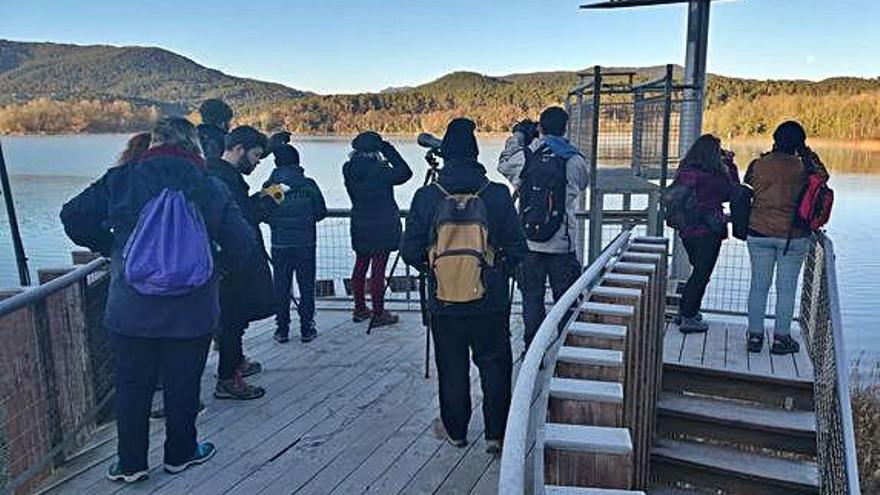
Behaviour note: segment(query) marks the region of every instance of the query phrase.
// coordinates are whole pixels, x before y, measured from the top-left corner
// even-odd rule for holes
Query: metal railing
[[[7,299],[0,301],[0,336],[5,344],[0,347],[0,494],[28,493],[89,438],[100,422],[106,421],[109,402],[113,394],[111,379],[112,357],[102,323],[109,283],[106,260],[98,259],[76,269],[39,271],[42,285],[23,291],[16,291]]]
[[[820,490],[823,495],[859,495],[860,491],[850,392],[849,365],[846,355],[842,331],[843,327],[840,307],[833,242],[825,235],[821,233],[815,235],[806,260],[801,293],[800,320],[807,350],[814,366],[814,398],[816,406],[817,451],[819,468]]]
[[[533,453],[544,455],[536,451],[539,444],[536,440],[539,425],[543,424],[547,409],[547,384],[552,374],[559,346],[564,341],[565,333],[558,330],[564,318],[568,317],[570,308],[579,300],[584,292],[588,291],[598,283],[607,265],[629,242],[632,237],[632,230],[625,230],[616,237],[549,311],[537,332],[522,362],[513,392],[505,434],[505,445],[502,453],[498,493],[508,495],[526,493],[526,474],[534,474],[535,470],[529,469],[527,459]]]

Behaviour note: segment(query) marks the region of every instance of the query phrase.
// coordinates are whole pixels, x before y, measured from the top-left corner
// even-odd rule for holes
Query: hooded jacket
[[[412,170],[397,150],[387,144],[382,146],[381,154],[388,160],[387,164],[377,153],[354,152],[349,160],[343,166],[343,174],[346,188],[352,204],[350,229],[352,246],[356,253],[366,255],[378,254],[397,250],[400,246],[401,232],[400,212],[394,196],[393,188],[406,182],[413,176]]]
[[[439,302],[435,296],[435,283],[428,270],[428,251],[432,243],[434,211],[445,196],[436,185],[426,185],[416,191],[407,219],[401,251],[402,257],[406,263],[428,274],[428,309],[436,314],[453,315],[464,315],[507,312],[510,306],[507,280],[527,254],[527,246],[509,190],[507,186],[489,181],[484,167],[474,159],[461,158],[452,160],[447,159],[438,177],[439,184],[451,194],[473,193],[486,186],[480,194],[487,207],[489,217],[488,242],[496,251],[498,259],[494,268],[486,271],[486,295],[478,302],[450,305]]]
[[[266,221],[269,225],[271,230],[271,242],[273,248],[316,248],[316,223],[324,219],[327,214],[327,210],[324,198],[316,182],[310,178],[305,177],[303,168],[297,165],[276,166],[263,188],[276,184],[283,184],[290,188],[284,195],[282,202],[270,210],[266,217]]]
[[[589,172],[585,158],[564,138],[557,136],[543,136],[532,141],[528,147],[533,153],[546,143],[556,155],[566,160],[566,222],[548,241],[542,242],[528,241],[529,250],[534,252],[551,253],[570,253],[576,251],[576,237],[578,222],[575,215],[578,208],[578,199],[589,184]],[[505,142],[505,147],[499,158],[498,171],[504,175],[517,190],[520,184],[519,176],[525,165],[526,157],[523,134],[515,133]]]
[[[105,175],[63,206],[61,216],[65,231],[74,243],[111,257],[111,279],[104,319],[107,330],[122,335],[145,338],[195,338],[215,332],[219,320],[218,281],[220,273],[235,269],[254,249],[255,237],[225,185],[207,176],[199,164],[172,150],[154,148],[145,155],[141,162],[111,169]],[[137,224],[142,208],[163,188],[182,191],[189,200],[196,204],[205,222],[209,237],[221,249],[215,252],[215,275],[209,283],[187,294],[179,296],[149,296],[138,293],[125,282],[122,255],[125,244]]]
[[[725,164],[727,168],[727,175],[713,174],[697,168],[689,167],[681,167],[678,171],[675,181],[694,189],[696,193],[697,204],[700,214],[700,222],[695,225],[685,227],[679,232],[682,238],[688,238],[712,235],[719,235],[723,238],[727,237],[727,225],[728,219],[723,210],[723,203],[730,201],[735,188],[740,182],[738,171],[733,161],[727,161]]]

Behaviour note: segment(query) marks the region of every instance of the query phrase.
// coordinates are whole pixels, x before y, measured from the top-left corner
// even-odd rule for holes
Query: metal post
[[[598,138],[600,122],[600,103],[602,83],[601,67],[597,65],[594,69],[592,112],[591,145],[589,161],[590,171],[590,216],[588,261],[590,263],[596,259],[601,251],[602,233],[601,211],[603,207],[600,201],[602,196],[598,192]]]
[[[0,144],[0,185],[2,185],[2,193],[5,199],[5,203],[12,241],[19,273],[20,285],[25,286],[30,285],[30,274],[20,232],[5,161],[2,149],[2,144]]]
[[[662,126],[662,141],[660,171],[660,191],[664,191],[667,185],[670,132],[670,127],[674,70],[674,66],[670,64],[666,66],[666,76],[664,100],[664,109]],[[662,236],[663,232],[663,221],[665,214],[662,204],[658,202],[659,207],[657,212],[651,212],[651,214],[656,214],[658,219],[656,226],[656,230],[652,235]]]
[[[642,137],[645,123],[643,114],[644,110],[643,105],[644,95],[642,90],[637,90],[634,92],[633,107],[633,122],[632,145],[632,169],[633,175],[638,176],[642,174],[641,166],[642,152]]]
[[[679,156],[684,156],[690,146],[701,133],[703,102],[706,74],[706,62],[708,47],[708,36],[710,5],[710,0],[690,0],[688,6],[688,20],[686,46],[684,101],[682,107],[679,142]],[[672,278],[677,279],[683,279],[690,273],[690,267],[681,241],[676,236],[673,249]]]

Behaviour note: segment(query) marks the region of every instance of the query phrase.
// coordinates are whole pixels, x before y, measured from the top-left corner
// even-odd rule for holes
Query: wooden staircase
[[[716,494],[745,495],[819,494],[818,473],[816,462],[816,433],[812,384],[805,378],[727,369],[720,365],[709,366],[705,357],[701,364],[672,362],[667,358],[664,368],[663,392],[658,403],[657,436],[652,452],[652,476],[656,485]],[[721,332],[724,326],[710,319],[710,333],[703,337],[703,353],[712,352],[711,344],[723,340],[711,332]],[[679,332],[674,325],[669,325],[667,332]],[[733,342],[745,346],[744,336]],[[764,356],[754,355],[756,361]]]

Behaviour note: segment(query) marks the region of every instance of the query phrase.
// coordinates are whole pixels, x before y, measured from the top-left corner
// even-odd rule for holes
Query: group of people
[[[118,460],[109,467],[108,478],[132,483],[147,478],[148,424],[153,393],[161,386],[166,426],[164,469],[173,474],[208,460],[217,451],[213,444],[197,441],[195,419],[201,408],[200,383],[212,339],[219,354],[215,398],[249,400],[264,396],[265,390],[245,380],[263,368],[244,354],[242,340],[249,323],[276,315],[275,341],[289,342],[292,279],[298,283],[300,340],[307,344],[318,336],[315,320],[316,226],[328,213],[318,184],[307,176],[288,132],[267,136],[250,126],[229,127],[234,113],[222,100],[207,100],[200,108],[202,121],[198,128],[183,118],[162,118],[150,133],[134,136],[116,166],[64,206],[60,217],[71,240],[110,258],[111,282],[104,319],[115,353]],[[513,361],[510,342],[511,278],[517,278],[523,298],[524,341],[527,348],[545,317],[545,293],[548,282],[557,300],[582,273],[577,254],[575,209],[590,180],[586,160],[565,137],[569,114],[555,106],[543,110],[537,123],[525,119],[514,127],[496,166],[513,187],[490,181],[480,161],[475,122],[466,118],[454,118],[434,151],[444,162],[434,179],[416,191],[403,229],[393,189],[411,179],[413,170],[392,144],[371,130],[356,135],[342,173],[351,203],[351,240],[356,259],[352,274],[353,320],[377,327],[395,324],[399,318],[384,307],[388,256],[399,248],[402,260],[422,274],[439,382],[440,417],[435,432],[457,448],[466,446],[471,410],[469,370],[471,358],[480,371],[487,452],[500,453],[511,398]],[[681,310],[681,331],[706,331],[698,310],[727,228],[721,203],[730,199],[738,179],[732,160],[715,137],[702,136],[682,162],[678,180],[695,188],[702,220],[680,233],[695,270],[684,289]],[[752,250],[754,307],[766,296],[771,266],[778,264],[782,286],[797,278],[794,259],[806,250],[798,231],[783,249],[781,238],[782,197],[793,192],[797,184],[781,185],[780,176],[796,182],[804,139],[794,144],[785,130],[771,153],[753,162],[745,180],[755,185]],[[245,179],[270,154],[276,166],[262,188],[252,193]],[[787,345],[785,307],[778,311],[775,348]],[[271,245],[267,253],[259,224],[269,224]],[[763,335],[763,313],[752,321],[754,336]],[[776,304],[794,304],[782,295]],[[367,307],[367,284],[373,308]]]
[[[748,198],[740,201],[743,211],[741,229],[747,243],[751,267],[750,288],[748,298],[748,329],[746,346],[749,352],[760,353],[764,347],[765,331],[764,324],[769,291],[775,275],[776,295],[773,340],[769,352],[782,355],[800,352],[799,342],[790,335],[799,274],[809,247],[810,229],[798,222],[798,209],[811,175],[827,182],[829,174],[818,155],[807,146],[805,129],[794,120],[779,124],[773,135],[773,148],[751,162],[741,183],[733,152],[722,149],[720,139],[710,134],[699,137],[682,160],[671,191],[677,187],[686,192],[677,199],[682,210],[689,210],[679,234],[693,269],[682,289],[678,320],[680,331],[684,333],[702,333],[710,328],[700,312],[702,301],[719,256],[723,241],[727,238],[729,216],[724,212],[723,203],[734,201],[743,195],[742,188],[746,188]]]

